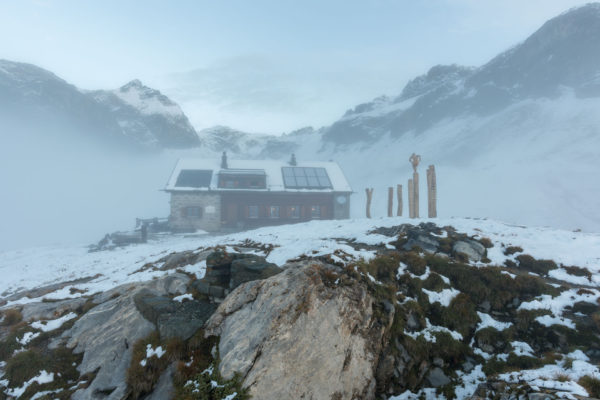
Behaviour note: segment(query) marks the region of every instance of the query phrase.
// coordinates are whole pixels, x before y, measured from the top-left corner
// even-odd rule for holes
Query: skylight
[[[282,167],[283,180],[286,188],[294,188],[301,189],[299,188],[318,189],[331,189],[332,185],[325,168],[301,167]]]

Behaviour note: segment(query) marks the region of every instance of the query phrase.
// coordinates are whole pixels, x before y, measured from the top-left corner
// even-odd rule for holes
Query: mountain
[[[442,121],[470,116],[489,116],[525,99],[556,98],[569,88],[579,98],[600,96],[600,4],[594,3],[569,11],[550,20],[523,42],[496,57],[483,66],[475,68],[452,65],[442,65],[433,67],[425,74],[410,81],[399,96],[392,98],[379,98],[348,111],[342,118],[326,130],[325,139],[336,144],[346,144],[373,140],[389,133],[393,137],[399,137],[409,132],[423,133]]]
[[[548,225],[572,229],[580,228],[595,231],[600,230],[600,182],[596,176],[600,168],[600,21],[600,4],[595,3],[571,10],[550,20],[524,41],[478,68],[453,65],[435,66],[425,74],[410,81],[398,95],[380,97],[355,107],[330,126],[319,131],[320,141],[305,138],[297,142],[297,159],[333,159],[340,164],[356,194],[352,201],[353,216],[364,216],[364,187],[374,187],[373,213],[386,216],[387,188],[403,183],[406,197],[406,183],[413,173],[408,159],[412,152],[422,155],[421,176],[421,210],[427,210],[424,168],[435,163],[438,175],[438,199],[440,216],[488,217],[528,225]]]
[[[33,131],[53,131],[72,132],[76,135],[92,138],[100,142],[135,148],[150,149],[198,147],[199,142],[196,132],[178,105],[158,91],[144,86],[140,81],[135,80],[116,90],[83,91],[70,84],[48,71],[30,64],[19,63],[0,59],[0,115],[4,121],[13,120],[13,128],[22,125]]]

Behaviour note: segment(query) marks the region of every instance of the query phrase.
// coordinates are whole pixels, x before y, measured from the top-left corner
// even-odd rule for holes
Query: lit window
[[[194,218],[201,218],[202,216],[202,209],[201,207],[193,206],[189,206],[191,207],[186,207],[184,210],[184,216]]]
[[[317,219],[321,217],[321,211],[320,206],[316,205],[317,206],[311,206],[311,218],[313,218]]]
[[[270,206],[268,209],[270,219],[271,218],[279,218],[280,216],[280,207],[278,206]]]
[[[300,206],[289,206],[288,209],[288,216],[291,218],[296,219],[300,218]]]
[[[248,206],[248,218],[257,219],[258,217],[258,206],[254,205],[255,206]]]

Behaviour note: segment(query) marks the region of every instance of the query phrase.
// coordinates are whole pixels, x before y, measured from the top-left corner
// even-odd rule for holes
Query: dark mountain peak
[[[126,91],[132,88],[139,89],[144,88],[148,88],[138,79],[134,79],[129,82],[121,87],[120,90],[122,91]]]
[[[401,101],[406,99],[426,93],[450,82],[458,81],[468,76],[473,72],[474,68],[453,64],[451,65],[438,65],[434,66],[425,74],[417,77],[408,82],[397,100]]]

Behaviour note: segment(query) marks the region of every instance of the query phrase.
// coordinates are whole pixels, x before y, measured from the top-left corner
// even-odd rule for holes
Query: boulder
[[[32,321],[54,319],[67,313],[74,311],[85,303],[87,299],[85,298],[76,298],[74,299],[69,299],[51,302],[37,302],[25,304],[21,310],[22,317],[24,321]]]
[[[324,284],[320,277],[321,269],[331,267],[311,262],[288,265],[283,272],[264,280],[247,282],[235,289],[221,304],[205,327],[205,335],[219,335],[220,374],[228,380],[238,372],[243,379],[243,386],[249,389],[251,397],[263,399],[297,399],[301,398],[328,399],[374,399],[376,386],[375,371],[378,364],[384,330],[381,324],[375,323],[376,318],[373,314],[373,300],[363,283],[357,281],[351,285],[337,286]]]
[[[231,264],[231,275],[229,284],[229,288],[234,289],[243,283],[255,280],[264,279],[277,274],[283,270],[275,264],[267,262],[265,258],[254,255],[249,255],[248,257],[240,258],[233,260]]]
[[[146,397],[145,396],[145,400],[168,400],[173,398],[175,392],[173,382],[173,376],[176,368],[176,364],[171,364],[161,375],[158,381],[151,394]]]
[[[177,337],[183,340],[189,339],[197,330],[201,328],[214,312],[218,306],[213,303],[192,300],[181,303],[176,303],[179,305],[174,312],[160,315],[157,320],[157,325],[161,338],[165,339]]]
[[[456,242],[453,247],[453,254],[462,253],[466,255],[470,261],[475,262],[479,262],[484,256],[486,251],[484,246],[480,243],[476,241],[472,240],[462,240]]]
[[[427,376],[427,380],[431,387],[438,387],[443,386],[451,382],[450,378],[448,378],[442,369],[437,367],[430,370]]]
[[[98,393],[105,393],[104,400],[121,399],[125,396],[127,387],[126,380],[126,372],[130,365],[133,345],[136,341],[149,335],[155,328],[153,324],[145,319],[137,309],[134,303],[133,294],[128,294],[108,301],[95,307],[76,321],[72,328],[64,332],[59,341],[65,341],[67,347],[73,348],[75,353],[83,353],[82,363],[77,367],[81,374],[91,373],[97,371],[96,377],[87,388],[77,390],[71,397],[75,400],[94,399]],[[54,347],[59,343],[53,342]]]
[[[415,247],[420,247],[424,251],[431,253],[436,253],[439,247],[439,242],[435,239],[431,237],[424,234],[420,234],[413,237],[409,237],[408,241],[403,245],[403,249],[408,251]]]
[[[203,325],[213,313],[217,307],[216,305],[208,302],[194,300],[183,302],[177,302],[166,296],[158,295],[146,289],[141,291],[134,296],[135,305],[143,316],[157,327],[161,338],[166,339],[176,337],[186,340],[192,336]]]

